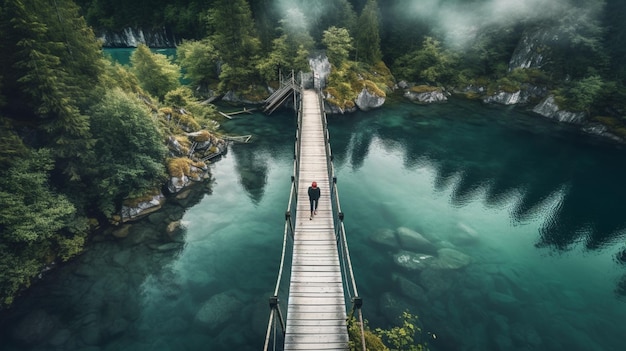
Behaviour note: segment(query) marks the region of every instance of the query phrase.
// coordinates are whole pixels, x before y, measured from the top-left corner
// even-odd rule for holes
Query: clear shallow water
[[[510,109],[465,102],[452,102],[444,105],[422,106],[399,104],[368,113],[330,118],[331,136],[340,193],[359,290],[364,299],[364,313],[372,326],[388,327],[405,307],[419,315],[425,338],[434,350],[622,350],[626,304],[616,292],[626,268],[615,260],[616,253],[623,249],[626,223],[621,202],[626,193],[619,176],[625,173],[624,150],[568,128]],[[212,166],[214,180],[207,195],[179,203],[172,200],[165,210],[133,226],[127,239],[100,241],[76,261],[47,275],[8,312],[0,314],[1,350],[261,350],[269,309],[266,302],[275,284],[291,174],[294,130],[291,113],[246,116],[225,123],[224,128],[235,134],[254,134],[254,144],[233,146],[226,157]],[[383,230],[395,231],[401,226],[420,232],[438,248],[452,248],[471,257],[471,263],[463,268],[446,270],[408,270],[395,264],[393,257],[400,249],[372,238]],[[163,232],[166,222],[181,219],[186,229],[172,240]]]

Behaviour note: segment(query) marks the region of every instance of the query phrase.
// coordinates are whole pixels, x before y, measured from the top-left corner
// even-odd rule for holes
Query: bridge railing
[[[329,184],[331,185],[331,197],[335,234],[337,242],[342,273],[344,289],[351,304],[348,322],[352,322],[355,318],[359,326],[362,350],[366,351],[363,314],[361,309],[363,301],[359,295],[353,270],[347,241],[344,223],[344,214],[341,209],[339,194],[337,186],[337,179],[334,166],[332,150],[330,144],[330,138],[325,110],[323,97],[320,90],[319,95],[319,99],[325,145]]]
[[[297,122],[294,147],[293,173],[291,177],[291,185],[289,199],[287,209],[285,213],[285,221],[283,237],[283,243],[281,257],[277,279],[273,294],[269,299],[270,312],[263,351],[273,350],[282,349],[286,330],[286,321],[282,310],[287,311],[287,305],[281,310],[281,302],[278,296],[288,296],[288,291],[280,291],[284,277],[290,278],[285,270],[291,268],[291,263],[292,255],[288,252],[293,248],[293,244],[297,206],[298,190],[299,158],[301,146],[301,137],[302,107],[298,108]],[[287,287],[289,286],[287,281]]]

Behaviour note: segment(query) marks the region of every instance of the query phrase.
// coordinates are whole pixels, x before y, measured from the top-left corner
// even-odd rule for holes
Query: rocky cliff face
[[[404,93],[404,97],[405,97],[414,102],[425,103],[425,104],[430,103],[444,102],[448,100],[446,95],[441,91],[437,90],[426,92],[414,92],[407,89]]]
[[[104,47],[123,48],[136,47],[141,43],[153,48],[168,48],[175,47],[177,43],[176,37],[165,28],[146,30],[139,28],[125,28],[119,31],[106,31],[98,33],[99,38],[102,42]]]
[[[309,64],[310,68],[313,73],[313,78],[314,88],[319,89],[323,89],[326,85],[327,79],[330,74],[331,70],[331,66],[329,61],[327,57],[324,53],[320,52],[312,55],[309,59]]]
[[[559,44],[560,37],[559,32],[561,29],[553,27],[534,27],[525,30],[509,62],[509,71],[518,68],[541,68],[547,58],[547,49],[552,46]]]

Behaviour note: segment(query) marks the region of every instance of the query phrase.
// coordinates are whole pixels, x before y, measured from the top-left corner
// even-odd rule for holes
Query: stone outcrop
[[[398,241],[403,249],[406,250],[430,254],[436,254],[437,249],[432,243],[421,234],[411,229],[404,227],[399,227],[396,231]]]
[[[423,103],[427,104],[430,103],[444,102],[448,100],[447,95],[443,89],[426,85],[421,85],[417,86],[414,84],[408,83],[405,81],[401,81],[397,84],[397,88],[405,90],[403,96],[414,102]]]
[[[502,91],[490,96],[483,98],[483,102],[488,103],[496,103],[506,105],[512,105],[522,103],[521,96],[521,90],[512,93],[510,92],[506,92]]]
[[[323,89],[326,85],[327,79],[330,74],[331,70],[331,66],[329,61],[326,55],[322,51],[314,54],[309,57],[309,64],[310,68],[313,73],[313,84],[316,89]]]
[[[584,112],[574,112],[561,110],[556,103],[553,95],[550,95],[540,103],[533,108],[533,112],[534,112],[545,117],[557,120],[560,122],[565,122],[569,123],[580,124],[584,122],[586,115]]]
[[[160,194],[155,195],[149,200],[143,201],[134,206],[129,206],[123,205],[121,211],[121,218],[122,222],[125,222],[138,219],[156,211],[160,209],[165,201],[165,197],[162,193],[158,193]]]
[[[558,44],[559,38],[559,32],[558,28],[548,28],[542,27],[529,29],[524,32],[509,62],[509,69],[510,71],[517,68],[541,68],[546,58],[545,56],[546,48],[547,47]]]
[[[548,93],[547,88],[530,85],[523,85],[519,90],[512,92],[500,91],[492,95],[486,96],[482,98],[484,103],[493,103],[505,105],[520,105],[527,104],[533,101],[536,101],[545,97]],[[487,90],[483,88],[482,93]]]
[[[372,109],[381,107],[385,101],[385,96],[379,96],[371,92],[367,88],[363,88],[363,90],[359,94],[355,102],[358,108],[363,111],[367,111]]]
[[[340,108],[340,107],[328,102],[328,100],[324,100],[324,109],[327,114],[342,114],[355,112],[359,109],[356,105],[352,107],[348,108]]]
[[[404,97],[405,97],[412,101],[422,103],[431,103],[444,102],[448,100],[446,95],[442,91],[436,90],[428,92],[415,92],[408,90],[404,92]]]

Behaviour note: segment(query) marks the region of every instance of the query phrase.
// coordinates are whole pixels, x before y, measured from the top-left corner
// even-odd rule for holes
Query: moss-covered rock
[[[395,83],[394,79],[391,73],[382,61],[375,65],[369,65],[346,60],[339,68],[333,67],[328,78],[328,85],[324,91],[326,102],[329,107],[326,112],[333,113],[343,113],[356,111],[357,109],[366,110],[379,107],[383,105],[388,92],[391,92]]]

